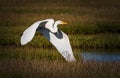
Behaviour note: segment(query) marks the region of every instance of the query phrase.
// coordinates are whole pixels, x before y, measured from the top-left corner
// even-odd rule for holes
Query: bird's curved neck
[[[58,26],[57,28],[58,24],[56,21],[53,25],[53,31],[56,32],[58,31]]]
[[[57,27],[59,23],[59,22],[56,21],[55,23],[53,20],[49,20],[45,26],[45,28],[49,29],[52,33],[54,33],[58,32],[58,28]]]
[[[55,22],[50,29],[51,32],[54,33],[58,32],[58,26],[57,28],[58,24],[59,23]]]

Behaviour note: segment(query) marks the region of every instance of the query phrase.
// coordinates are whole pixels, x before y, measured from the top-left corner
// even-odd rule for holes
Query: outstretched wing
[[[28,28],[24,31],[22,37],[21,35],[21,39],[20,42],[21,40],[21,45],[25,45],[26,44],[32,40],[35,34],[36,30],[38,27],[40,23],[41,22],[37,22],[35,23]]]
[[[53,33],[46,29],[40,29],[39,31],[53,44],[60,53],[65,59],[67,61],[71,62],[76,60],[74,57],[71,47],[68,36],[63,32],[61,31],[59,31],[55,33]]]
[[[40,28],[45,27],[45,24],[49,21],[51,20],[53,22],[55,21],[52,19],[47,19],[45,20],[44,20],[36,22],[29,27],[24,31],[22,36],[21,37],[21,41],[20,39],[21,45],[25,45],[26,44],[32,40],[35,34],[37,29]]]

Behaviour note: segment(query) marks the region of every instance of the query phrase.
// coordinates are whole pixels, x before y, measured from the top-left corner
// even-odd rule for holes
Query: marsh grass
[[[68,36],[70,37],[72,46],[78,48],[116,48],[120,47],[119,45],[120,43],[119,39],[120,41],[120,35],[118,34],[103,34],[105,35],[101,34],[96,34],[98,35],[75,35],[77,36],[72,35]]]
[[[117,31],[117,27],[112,29],[113,28],[106,29],[106,30],[105,32],[105,28],[107,28],[107,27],[99,29],[97,27],[94,33],[94,30],[93,32],[88,29],[88,32],[87,29],[85,29],[82,31],[78,31],[79,29],[75,28],[76,29],[71,28],[69,29],[68,30],[66,26],[63,30],[67,34],[70,39],[70,40],[72,47],[77,48],[119,48],[120,46],[120,35],[118,29]],[[0,44],[5,46],[6,45],[16,46],[20,46],[20,38],[22,34],[22,30],[23,32],[25,28],[24,26],[22,27],[11,27],[9,30],[9,27],[4,27],[0,32],[1,32],[0,37],[1,35],[0,40]],[[37,32],[35,36],[31,42],[26,45],[26,46],[39,47],[44,47],[48,48],[53,46],[52,45],[41,33]],[[60,28],[61,30],[63,29],[61,28]],[[82,27],[81,29],[79,30],[82,30]],[[70,29],[74,29],[72,30]],[[3,30],[5,31],[2,31]]]
[[[80,0],[82,1],[77,0],[72,3],[71,1],[67,0],[65,1],[61,0],[57,1],[53,0],[54,1],[44,0],[46,1],[38,0],[21,0],[21,2],[16,1],[18,0],[8,1],[6,3],[6,0],[0,0],[0,18],[1,16],[0,23],[7,25],[6,24],[8,21],[8,24],[13,24],[15,25],[22,24],[23,26],[24,20],[26,25],[31,24],[31,23],[37,21],[35,20],[39,20],[47,18],[52,18],[64,20],[72,24],[70,25],[82,23],[83,24],[88,23],[88,26],[91,23],[111,23],[118,23],[120,22],[119,13],[120,15],[119,6],[119,0],[114,0],[114,3],[113,0],[108,0],[104,1],[104,0],[99,1],[95,0],[91,1],[87,0]],[[26,22],[27,20],[29,22]],[[11,26],[13,25],[9,25]]]
[[[0,77],[9,78],[57,78],[55,77],[60,78],[89,78],[87,77],[92,78],[97,78],[95,77],[104,78],[108,77],[111,78],[119,78],[119,74],[120,70],[119,71],[120,65],[120,63],[105,63],[89,62],[85,62],[79,61],[75,63],[69,63],[61,61],[39,61],[35,60],[29,61],[31,60],[26,60],[24,61],[20,59],[18,60],[13,59],[8,61],[8,59],[6,59],[1,61],[0,62]]]
[[[26,47],[22,46],[18,47],[13,46],[15,47],[5,46],[7,47],[0,47],[0,52],[1,50],[0,55],[0,60],[7,59],[14,59],[18,60],[16,59],[29,60],[52,60],[50,61],[54,60],[52,61],[57,60],[63,60],[63,57],[59,54],[55,48],[51,48],[47,49],[46,47],[46,49],[42,47],[41,48],[39,47],[40,48],[30,47]]]

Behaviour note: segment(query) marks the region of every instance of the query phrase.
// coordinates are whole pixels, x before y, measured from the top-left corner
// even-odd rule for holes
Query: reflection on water
[[[90,50],[86,51],[82,51],[80,54],[83,61],[100,61],[98,62],[102,61],[109,62],[111,61],[120,62],[120,50],[111,50],[107,51],[103,50],[105,51],[101,51],[97,50],[99,51],[95,50],[89,51]]]

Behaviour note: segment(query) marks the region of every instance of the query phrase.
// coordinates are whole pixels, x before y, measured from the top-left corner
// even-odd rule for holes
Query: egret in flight
[[[21,37],[21,41],[20,39],[21,45],[25,45],[26,44],[32,40],[36,32],[37,31],[38,31],[44,35],[52,44],[53,45],[54,45],[59,52],[65,59],[66,61],[71,62],[76,61],[75,57],[74,57],[73,53],[69,40],[68,36],[63,32],[59,30],[57,26],[60,24],[67,24],[67,23],[60,20],[56,21],[55,21],[52,19],[45,19],[47,20],[38,21],[34,23],[24,31],[22,36]]]

